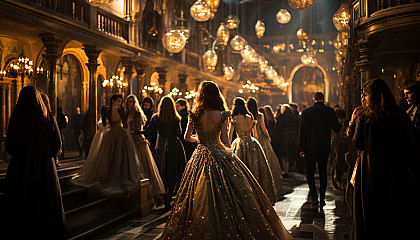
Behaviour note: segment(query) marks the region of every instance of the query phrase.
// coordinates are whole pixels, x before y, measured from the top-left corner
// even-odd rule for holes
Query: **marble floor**
[[[305,176],[298,173],[292,173],[290,177],[284,180],[283,185],[286,193],[283,199],[277,202],[274,207],[286,228],[291,232],[293,237],[298,240],[312,239],[317,240],[346,240],[349,238],[351,229],[351,220],[348,209],[343,204],[341,193],[333,189],[332,185],[329,181],[326,197],[326,205],[321,212],[312,210],[307,200],[309,189],[307,185]],[[122,228],[111,231],[102,235],[100,239],[111,240],[126,240],[139,239],[146,240],[159,239],[164,227],[170,212],[164,210],[162,206],[153,210],[151,214],[145,217],[133,219],[125,224]]]

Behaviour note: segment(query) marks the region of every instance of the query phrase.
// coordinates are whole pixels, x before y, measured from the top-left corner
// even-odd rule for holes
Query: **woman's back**
[[[212,110],[205,110],[202,117],[199,121],[200,126],[203,131],[210,131],[212,130],[220,123],[221,119],[221,115],[220,111]]]
[[[237,129],[238,127],[240,131],[247,132],[251,131],[254,126],[254,122],[252,117],[249,115],[245,115],[239,114],[235,116],[234,115],[233,119],[236,123]]]

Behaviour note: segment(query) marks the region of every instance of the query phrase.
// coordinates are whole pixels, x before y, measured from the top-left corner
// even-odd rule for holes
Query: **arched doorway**
[[[307,106],[312,105],[312,94],[315,92],[323,92],[325,95],[326,87],[325,76],[323,72],[319,67],[315,66],[301,66],[294,74],[292,80],[291,92],[292,94],[292,101],[297,103],[301,105],[305,105]]]
[[[74,116],[76,107],[81,107],[82,91],[82,86],[83,78],[81,66],[79,62],[75,56],[71,54],[66,54],[60,58],[57,63],[57,107],[61,107],[63,114],[67,116],[68,120],[68,124],[66,128],[61,130],[64,137],[64,143],[63,148],[65,153],[65,157],[71,157],[73,152],[78,152],[77,148],[76,141],[71,130],[71,127]]]

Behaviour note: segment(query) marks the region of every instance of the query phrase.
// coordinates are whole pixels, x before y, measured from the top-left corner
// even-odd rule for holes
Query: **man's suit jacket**
[[[331,149],[331,129],[335,132],[339,132],[342,126],[338,123],[338,119],[334,110],[326,105],[322,102],[316,102],[314,105],[306,109],[302,112],[300,128],[299,135],[299,150],[304,151],[306,155],[321,155],[328,154]]]

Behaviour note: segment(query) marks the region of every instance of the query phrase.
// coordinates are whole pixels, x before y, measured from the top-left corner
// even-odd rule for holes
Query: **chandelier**
[[[179,97],[177,96],[182,96],[182,92],[177,88],[175,87],[170,91],[169,95],[170,95],[174,98]]]
[[[233,78],[234,74],[234,70],[232,66],[228,66],[224,65],[224,78],[227,80],[231,80]]]
[[[312,65],[317,63],[315,56],[309,52],[304,54],[301,57],[301,62],[306,65]]]
[[[86,2],[92,6],[97,7],[103,7],[111,4],[114,0],[86,0]]]
[[[204,0],[199,0],[193,4],[190,9],[190,13],[192,18],[197,21],[202,22],[207,21],[211,16],[211,10]]]
[[[206,67],[209,72],[210,72],[214,71],[217,64],[218,59],[217,55],[215,51],[211,49],[209,49],[203,56],[203,60]]]
[[[229,15],[226,20],[226,26],[230,29],[232,30],[237,28],[239,26],[240,22],[239,18],[237,16],[233,15]]]
[[[307,31],[303,29],[299,29],[297,32],[297,36],[299,40],[308,40],[309,38]]]
[[[114,75],[108,80],[104,80],[102,83],[102,85],[104,88],[109,86],[110,88],[114,87],[114,85],[118,88],[122,88],[127,86],[127,83],[123,81],[123,78],[115,75]]]
[[[143,90],[142,88],[142,93],[151,92],[162,94],[163,93],[163,89],[158,86],[155,82],[150,82],[151,86],[144,86]]]
[[[206,0],[206,2],[207,6],[210,8],[211,14],[212,19],[217,11],[217,9],[220,3],[220,0]]]
[[[265,24],[260,20],[258,20],[255,26],[255,28],[256,34],[258,38],[262,38],[264,34],[265,30]]]
[[[163,45],[168,52],[173,53],[178,53],[182,51],[185,46],[186,42],[187,39],[182,31],[178,29],[171,29],[162,37],[162,41]]]
[[[297,10],[305,10],[312,6],[314,0],[288,0],[289,5],[293,8]]]
[[[185,99],[191,99],[195,97],[198,93],[199,92],[196,92],[193,90],[190,91],[185,93]]]
[[[273,80],[277,75],[278,77],[278,74],[272,66],[268,66],[265,71],[265,73],[267,77],[267,78]]]
[[[280,9],[276,15],[276,20],[281,24],[286,24],[290,22],[291,18],[291,14],[285,9]]]
[[[242,85],[242,89],[239,90],[239,93],[243,93],[244,91],[248,91],[253,93],[257,93],[255,92],[259,91],[259,87],[255,86],[251,81],[247,80],[246,84],[244,84]]]
[[[221,23],[217,31],[217,38],[222,45],[227,45],[227,43],[229,40],[230,35],[229,34],[229,30],[225,25],[224,23]]]
[[[236,35],[231,41],[230,43],[232,48],[237,51],[241,51],[245,47],[246,43],[245,39],[239,35]]]
[[[338,10],[333,16],[333,22],[338,31],[349,31],[350,29],[349,23],[350,21],[350,13],[348,4],[342,2]]]

